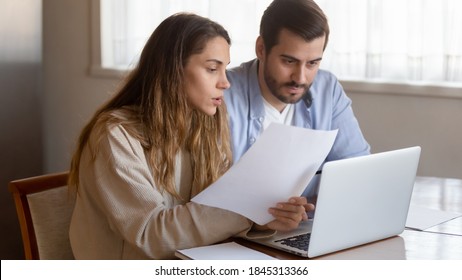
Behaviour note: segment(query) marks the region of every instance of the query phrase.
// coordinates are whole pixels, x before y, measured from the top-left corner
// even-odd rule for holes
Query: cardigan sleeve
[[[160,259],[173,257],[174,250],[213,244],[235,235],[242,235],[250,230],[252,223],[244,217],[235,213],[225,210],[201,205],[191,202],[180,204],[172,205],[173,197],[161,192],[155,185],[144,151],[139,141],[130,136],[122,126],[116,126],[108,131],[107,137],[103,138],[97,148],[98,152],[92,164],[81,169],[90,169],[86,181],[92,179],[91,195],[94,202],[106,218],[108,225],[112,231],[131,246],[137,248],[148,258]]]

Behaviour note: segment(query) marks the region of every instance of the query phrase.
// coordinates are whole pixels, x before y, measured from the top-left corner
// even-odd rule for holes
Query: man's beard
[[[298,102],[304,98],[309,94],[309,90],[311,85],[303,84],[297,84],[297,83],[293,81],[286,83],[282,84],[278,84],[278,83],[269,73],[265,66],[264,73],[264,79],[268,88],[272,95],[282,102],[288,104],[294,104]],[[294,96],[290,95],[287,96],[282,94],[280,91],[280,89],[285,87],[305,88],[304,89],[304,93],[298,97],[296,99]]]

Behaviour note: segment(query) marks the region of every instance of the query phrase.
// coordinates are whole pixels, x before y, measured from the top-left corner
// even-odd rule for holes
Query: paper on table
[[[176,256],[182,259],[205,260],[275,260],[275,258],[260,252],[241,245],[234,242],[229,242],[209,246],[197,247],[189,249],[179,250],[175,252]]]
[[[197,203],[229,210],[240,214],[261,225],[268,223],[274,219],[268,212],[269,207],[273,207],[279,202],[287,201],[291,196],[300,196],[330,151],[338,131],[320,131],[272,123],[262,134],[259,138],[237,163],[232,166],[227,172],[214,183],[191,200]]]
[[[406,223],[406,227],[409,228],[419,230],[424,230],[431,227],[442,223],[458,217],[462,216],[462,214],[454,213],[432,209],[414,205],[411,205],[409,209],[408,215]]]

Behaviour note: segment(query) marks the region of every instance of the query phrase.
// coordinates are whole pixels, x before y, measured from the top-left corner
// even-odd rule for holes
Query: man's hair
[[[329,27],[327,18],[319,6],[313,0],[274,0],[266,9],[262,17],[260,27],[260,36],[262,37],[265,47],[268,52],[277,44],[279,35],[282,29],[286,29],[293,33],[298,35],[308,42],[321,37],[325,36],[324,50],[326,48],[329,35]]]

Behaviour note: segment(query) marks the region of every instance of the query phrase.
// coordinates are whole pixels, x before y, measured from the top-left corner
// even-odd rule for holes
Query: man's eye
[[[308,67],[311,68],[312,68],[316,67],[319,63],[319,61],[312,61],[308,63]]]

